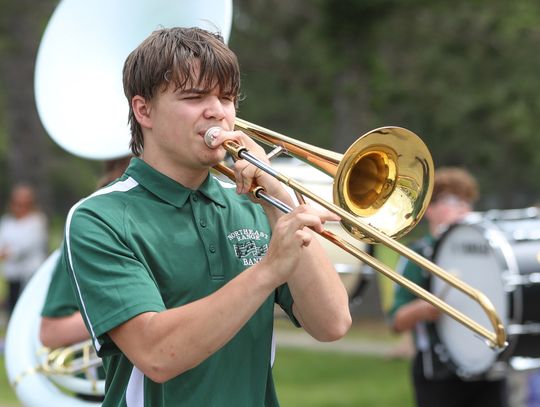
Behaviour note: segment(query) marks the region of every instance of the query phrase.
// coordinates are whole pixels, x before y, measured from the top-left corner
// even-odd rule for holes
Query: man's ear
[[[140,125],[144,128],[152,128],[152,123],[150,115],[151,108],[147,101],[141,96],[137,95],[132,98],[132,108],[136,119]]]

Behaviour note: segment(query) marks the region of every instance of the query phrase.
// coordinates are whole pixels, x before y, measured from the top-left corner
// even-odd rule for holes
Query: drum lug
[[[533,273],[522,275],[504,273],[503,277],[502,277],[505,285],[513,288],[517,286],[529,285],[536,284],[540,283],[540,273]],[[513,290],[508,290],[511,291]]]
[[[540,368],[540,359],[535,358],[523,357],[511,357],[510,362],[511,368],[517,371],[522,371],[535,370]]]
[[[510,336],[514,335],[535,334],[540,334],[540,323],[527,323],[529,324],[524,324],[520,325],[516,324],[512,324],[508,325],[507,330],[507,334]]]

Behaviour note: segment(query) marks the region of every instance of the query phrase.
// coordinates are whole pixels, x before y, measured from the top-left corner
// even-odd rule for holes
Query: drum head
[[[437,265],[487,296],[492,303],[505,326],[508,306],[502,276],[505,267],[498,250],[502,236],[498,236],[495,230],[488,231],[479,224],[474,225],[465,224],[452,227],[442,238],[436,248],[434,260]],[[455,370],[457,374],[463,377],[470,377],[484,373],[490,368],[498,357],[498,353],[489,347],[485,340],[447,315],[443,313],[437,324],[437,332],[448,353],[449,362]],[[456,309],[493,332],[491,324],[483,309],[474,301],[460,291],[452,287],[437,277],[432,277],[432,292]]]

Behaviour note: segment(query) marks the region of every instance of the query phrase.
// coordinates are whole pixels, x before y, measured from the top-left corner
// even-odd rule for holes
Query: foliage
[[[328,74],[326,50],[318,45],[319,38],[316,29],[319,18],[318,11],[314,4],[279,0],[261,1],[240,0],[235,2],[235,16],[230,43],[231,48],[237,52],[242,71],[244,101],[240,104],[239,117],[303,140],[325,147],[330,147],[331,113],[328,109],[329,89],[326,80]]]
[[[540,87],[539,61],[535,52],[540,44],[540,5],[533,0],[510,2],[499,0],[436,2],[413,0],[405,3],[394,0],[318,0],[311,2],[293,2],[286,0],[234,0],[234,23],[229,44],[238,54],[242,70],[244,100],[241,104],[238,116],[312,144],[342,152],[359,136],[372,128],[387,125],[399,125],[418,132],[431,150],[436,165],[465,165],[479,178],[482,192],[479,209],[529,206],[539,200],[540,184],[535,180],[540,168],[540,156],[536,147],[539,101],[535,94]],[[71,157],[49,143],[42,154],[50,156],[40,177],[52,200],[52,213],[62,217],[67,205],[93,189],[98,164]],[[6,62],[17,49],[22,31],[13,21],[20,21],[27,14],[44,27],[56,0],[44,2],[0,0],[0,61]],[[12,104],[9,88],[24,89],[32,82],[12,83],[0,74],[0,87],[3,99],[0,104],[0,207],[12,180],[14,163],[10,159],[16,146],[7,144],[7,140],[14,139],[6,125]],[[30,150],[40,143],[16,147]],[[32,115],[35,107],[28,105],[26,114]]]
[[[483,195],[479,209],[528,206],[537,202],[540,189],[536,176],[540,168],[540,157],[536,148],[539,100],[536,95],[540,82],[537,74],[540,61],[535,57],[539,42],[540,5],[530,0],[517,2],[487,1],[427,2],[422,0],[408,1],[406,7],[396,1],[319,1],[300,5],[286,1],[256,2],[238,0],[234,34],[230,43],[238,52],[245,74],[244,89],[248,96],[240,111],[243,117],[312,143],[342,151],[360,134],[372,128],[387,125],[400,125],[419,133],[431,150],[436,166],[449,165],[466,166],[479,178]]]
[[[377,92],[376,109],[390,121],[412,128],[421,134],[431,150],[437,165],[459,165],[467,167],[481,179],[484,206],[510,207],[532,205],[540,192],[535,173],[540,169],[536,145],[536,129],[540,123],[535,113],[540,106],[536,94],[540,83],[536,74],[539,68],[540,60],[531,57],[531,52],[540,45],[538,22],[540,18],[540,7],[534,2],[477,2],[432,3],[428,6],[405,10],[391,16],[380,30],[379,63],[376,78],[381,90]],[[387,30],[388,26],[402,29]]]

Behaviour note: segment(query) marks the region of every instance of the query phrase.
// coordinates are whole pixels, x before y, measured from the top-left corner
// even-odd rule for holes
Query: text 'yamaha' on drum
[[[464,378],[473,378],[489,371],[496,362],[511,362],[513,358],[540,358],[540,213],[536,207],[521,209],[488,211],[474,220],[453,226],[440,239],[435,249],[434,262],[483,293],[491,300],[507,331],[509,344],[505,351],[500,355],[485,345],[482,339],[478,337],[446,315],[442,315],[437,324],[437,333],[441,342],[439,350],[457,374]],[[470,315],[484,325],[489,326],[489,321],[475,302],[435,277],[432,281],[432,292],[441,297],[452,306]]]

